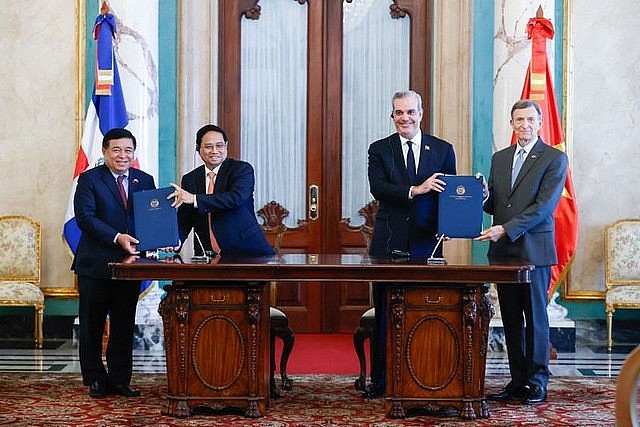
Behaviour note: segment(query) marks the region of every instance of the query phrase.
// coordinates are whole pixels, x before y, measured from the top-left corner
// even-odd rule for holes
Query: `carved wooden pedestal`
[[[388,294],[388,305],[387,378],[386,412],[390,418],[403,418],[408,408],[419,407],[430,412],[446,407],[457,407],[461,419],[471,420],[490,417],[484,390],[485,366],[490,319],[493,315],[493,306],[486,296],[483,284],[440,285],[431,284],[418,286],[407,285],[390,287]]]
[[[458,407],[462,419],[487,418],[489,414],[484,395],[484,374],[491,304],[484,294],[484,283],[522,284],[530,282],[529,273],[534,267],[516,260],[488,260],[470,264],[451,259],[447,265],[428,266],[423,259],[396,260],[353,254],[286,254],[278,256],[249,259],[220,256],[208,264],[184,263],[178,258],[172,262],[140,259],[112,264],[114,278],[125,280],[170,280],[174,283],[159,309],[163,319],[167,360],[168,394],[164,414],[185,417],[198,405],[218,409],[239,406],[248,417],[261,417],[269,403],[269,311],[266,284],[272,281],[317,282],[374,282],[387,284],[388,308],[387,383],[386,412],[391,417],[404,417],[406,409],[415,406],[431,408],[442,406]]]
[[[268,405],[269,393],[268,361],[269,323],[269,308],[265,282],[260,282],[204,282],[175,281],[171,287],[164,287],[168,294],[159,306],[159,312],[163,320],[168,382],[167,400],[162,412],[166,416],[189,417],[195,407],[205,407],[217,410],[228,408],[241,408],[247,417],[262,417]]]

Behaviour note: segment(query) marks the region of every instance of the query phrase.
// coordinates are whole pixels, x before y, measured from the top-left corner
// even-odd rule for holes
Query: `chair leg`
[[[287,375],[287,363],[295,341],[294,333],[290,327],[277,327],[272,329],[274,334],[283,341],[283,348],[280,360],[280,374],[282,383],[281,388],[284,390],[292,390],[292,382]]]
[[[43,338],[43,317],[44,307],[40,307],[36,306],[35,309],[34,329],[34,333],[35,343],[37,348],[42,348],[44,339]]]
[[[354,385],[355,390],[365,390],[366,386],[366,363],[364,347],[364,342],[367,335],[367,331],[365,327],[361,326],[354,331],[353,338],[354,348],[356,353],[359,361],[360,371],[359,377],[355,380]]]
[[[275,382],[275,367],[276,369],[275,360],[275,340],[276,336],[274,331],[272,328],[270,335],[270,397],[274,399],[281,397],[280,393]]]
[[[607,341],[606,343],[607,347],[607,351],[610,353],[612,350],[612,317],[614,309],[611,307],[606,307],[607,325]]]

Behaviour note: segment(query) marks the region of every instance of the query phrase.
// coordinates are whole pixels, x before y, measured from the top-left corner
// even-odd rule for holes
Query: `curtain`
[[[306,218],[306,139],[307,65],[307,5],[289,0],[266,0],[261,3],[260,20],[242,20],[241,115],[242,158],[250,162],[256,170],[255,204],[258,209],[271,200],[276,200],[291,212],[284,222],[289,227],[297,227],[297,220]],[[370,0],[354,0],[350,3],[343,2],[344,19],[343,92],[342,209],[343,217],[352,218],[352,224],[363,223],[357,211],[371,200],[367,177],[367,148],[370,143],[396,131],[390,117],[392,108],[391,97],[396,91],[409,89],[409,17],[392,19],[389,11],[392,1]]]
[[[241,136],[242,142],[241,157],[253,165],[256,173],[256,182],[254,195],[256,210],[270,201],[276,200],[291,212],[284,222],[289,227],[297,227],[297,220],[306,218],[306,146],[307,56],[307,5],[289,0],[268,0],[261,2],[261,14],[258,20],[242,19],[241,38]]]
[[[409,57],[410,23],[408,15],[401,19],[391,19],[389,6],[394,2],[375,0],[353,0],[353,3],[343,3],[344,20],[343,59],[343,99],[342,200],[342,217],[351,219],[351,225],[359,225],[364,222],[357,212],[374,198],[369,191],[367,172],[367,150],[370,143],[396,132],[391,117],[393,94],[398,91],[409,89]]]

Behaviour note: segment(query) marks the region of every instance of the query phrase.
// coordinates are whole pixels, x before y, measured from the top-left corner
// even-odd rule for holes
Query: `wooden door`
[[[281,252],[327,253],[366,253],[366,245],[360,226],[351,226],[352,222],[363,222],[362,218],[342,218],[342,152],[343,4],[350,0],[291,0],[291,7],[306,7],[307,32],[306,161],[306,216],[294,218],[298,225],[289,227],[280,236]],[[286,313],[294,330],[298,332],[351,332],[356,328],[360,315],[370,307],[368,284],[281,283],[277,285],[277,306]],[[219,122],[235,144],[230,145],[230,157],[240,157],[242,143],[241,138],[241,34],[242,20],[260,20],[261,11],[270,7],[270,0],[240,0],[219,2]],[[424,104],[428,106],[430,98],[430,16],[429,3],[421,0],[389,0],[389,19],[410,19],[410,39],[408,48],[410,88],[422,94]],[[282,215],[286,215],[287,206],[279,205],[278,195],[273,195],[274,204],[265,208],[275,235],[282,227]],[[371,206],[364,206],[361,212],[367,225],[371,225]],[[424,129],[429,129],[429,115],[425,114],[422,125]]]

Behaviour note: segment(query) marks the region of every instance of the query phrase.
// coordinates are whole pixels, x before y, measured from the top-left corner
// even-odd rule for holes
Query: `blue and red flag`
[[[63,238],[71,250],[75,255],[80,238],[81,232],[76,222],[73,205],[73,201],[79,175],[86,170],[103,163],[102,148],[103,135],[113,128],[124,128],[128,125],[129,121],[115,55],[113,43],[117,33],[117,25],[115,16],[110,12],[107,3],[103,2],[93,28],[93,37],[96,41],[95,58],[95,77],[92,98],[87,110],[81,145],[78,150],[72,185],[68,202],[63,229]],[[142,291],[147,288],[150,282],[142,284]],[[138,167],[137,158],[132,165]]]

